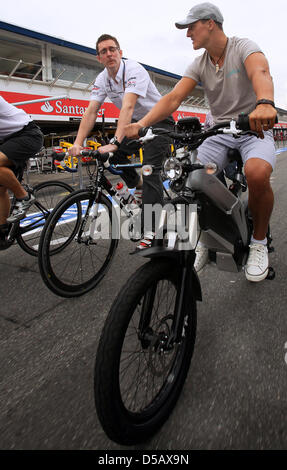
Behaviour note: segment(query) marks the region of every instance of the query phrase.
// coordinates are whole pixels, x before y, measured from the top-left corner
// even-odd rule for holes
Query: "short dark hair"
[[[221,31],[223,31],[223,25],[220,23],[214,20],[213,20],[214,22]],[[205,23],[210,20],[208,19],[204,19],[199,21],[203,22],[201,23]],[[212,19],[211,17],[210,19]]]
[[[96,49],[97,53],[99,52],[98,49],[99,42],[100,43],[107,40],[113,40],[117,46],[117,47],[121,48],[120,47],[118,40],[114,37],[108,34],[102,34],[98,39],[96,43]]]

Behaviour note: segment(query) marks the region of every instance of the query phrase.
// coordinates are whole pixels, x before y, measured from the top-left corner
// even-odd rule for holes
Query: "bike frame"
[[[183,189],[177,193],[180,201],[187,206],[191,204],[196,207],[194,211],[190,211],[188,219],[188,242],[182,237],[182,233],[186,233],[186,227],[179,227],[175,230],[168,232],[168,212],[164,207],[159,224],[159,233],[165,234],[166,244],[163,239],[155,239],[155,246],[141,251],[139,255],[146,258],[155,259],[159,257],[169,257],[173,263],[180,267],[180,286],[176,300],[175,312],[169,344],[176,343],[181,340],[184,325],[183,306],[190,290],[194,292],[196,300],[202,300],[200,281],[194,269],[195,251],[198,240],[197,232],[199,227],[201,235],[201,240],[216,256],[216,264],[219,269],[231,272],[237,272],[242,269],[248,254],[248,247],[251,235],[251,225],[248,216],[248,206],[247,195],[243,196],[246,187],[240,183],[243,179],[242,165],[239,161],[235,178],[235,192],[231,192],[215,175],[208,174],[204,167],[189,171],[185,176]],[[149,318],[151,314],[148,308],[143,308],[139,328],[142,335],[143,333],[142,327],[149,324]],[[195,163],[197,155],[196,147],[194,146],[184,155],[188,157],[190,166]],[[179,149],[178,154],[183,154],[182,149]],[[231,130],[234,130],[234,126],[230,125]]]

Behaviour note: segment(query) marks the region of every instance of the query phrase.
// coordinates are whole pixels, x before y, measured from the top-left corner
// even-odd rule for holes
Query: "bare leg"
[[[270,182],[270,177],[272,170],[271,164],[261,159],[253,158],[248,160],[245,166],[245,173],[248,185],[249,195],[249,199],[248,203],[253,219],[254,231],[253,235],[256,240],[261,240],[265,239],[274,203],[274,197]]]
[[[6,222],[7,217],[9,216],[10,208],[10,201],[7,189],[1,186],[0,187],[0,225],[5,224]]]
[[[26,197],[27,193],[23,187],[19,182],[16,177],[14,173],[8,166],[4,166],[2,161],[1,160],[1,154],[0,156],[0,185],[12,191],[16,197],[20,199]]]
[[[142,175],[140,175],[140,179],[137,185],[136,184],[136,189],[142,189],[143,185],[143,180]]]
[[[11,190],[14,193],[15,197],[20,199],[26,197],[27,193],[21,184],[20,184],[10,167],[14,164],[0,151],[0,224],[4,224],[9,214],[10,206],[10,202],[7,189]]]

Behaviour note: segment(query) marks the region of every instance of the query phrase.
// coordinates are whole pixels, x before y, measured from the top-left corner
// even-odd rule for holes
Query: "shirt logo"
[[[129,77],[126,83],[126,86],[129,87],[135,87],[136,85],[136,78],[138,77]]]
[[[234,69],[230,71],[227,75],[228,78],[233,75],[235,74],[239,74],[240,73],[240,69]]]

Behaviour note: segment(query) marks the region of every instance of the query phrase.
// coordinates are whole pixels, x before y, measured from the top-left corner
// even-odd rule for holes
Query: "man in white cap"
[[[229,148],[238,148],[241,153],[249,189],[249,207],[253,216],[254,230],[251,241],[249,255],[245,268],[246,279],[256,282],[265,279],[268,273],[268,255],[266,235],[274,201],[273,192],[269,182],[275,163],[275,149],[272,128],[274,126],[277,113],[275,108],[273,83],[267,60],[258,45],[251,40],[234,37],[227,38],[223,30],[223,17],[219,9],[208,1],[194,6],[184,20],[174,23],[178,29],[187,29],[187,37],[191,39],[195,50],[204,48],[205,52],[194,60],[187,68],[182,78],[171,92],[163,97],[149,113],[139,121],[126,127],[126,136],[136,137],[139,128],[148,126],[162,119],[177,109],[183,100],[191,94],[197,83],[201,82],[207,97],[215,124],[235,118],[241,113],[249,114],[251,129],[257,132],[260,138],[253,136],[242,136],[238,139],[225,135],[212,137],[206,140],[199,148],[198,158],[203,163],[212,161],[216,163],[220,172],[227,164],[227,153]],[[208,261],[208,250],[203,246],[198,246],[195,267],[198,272]]]

